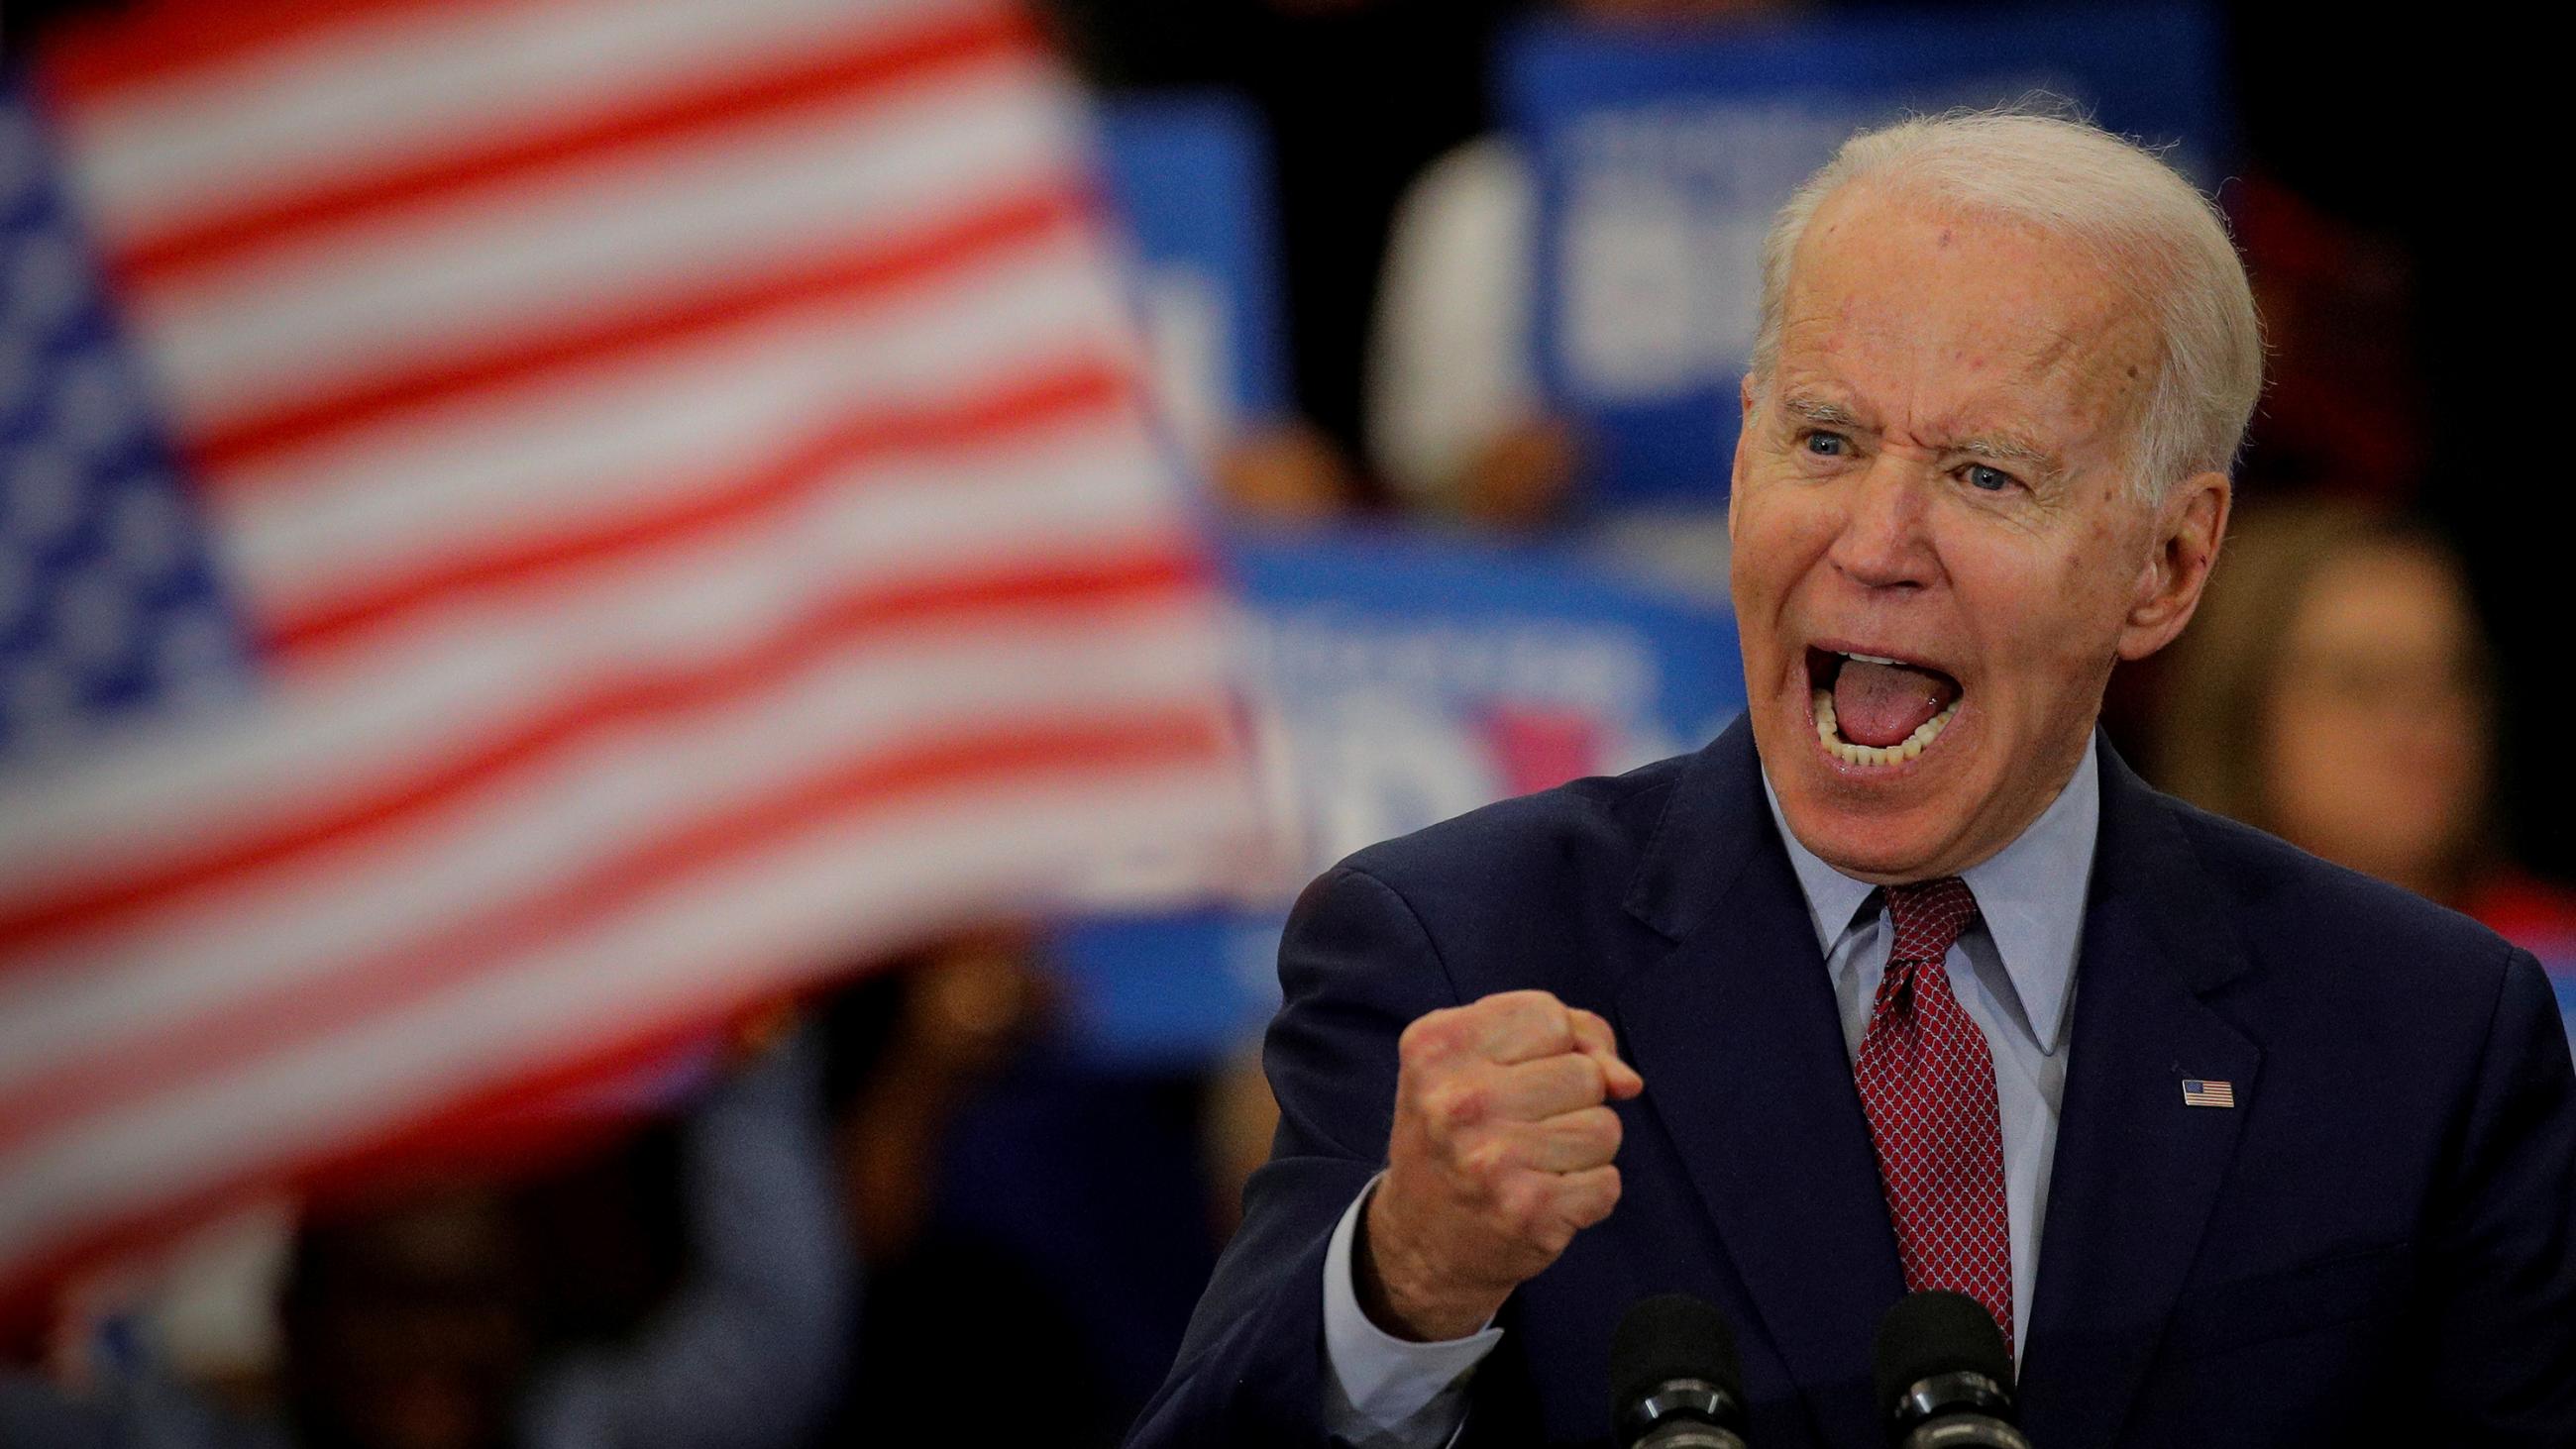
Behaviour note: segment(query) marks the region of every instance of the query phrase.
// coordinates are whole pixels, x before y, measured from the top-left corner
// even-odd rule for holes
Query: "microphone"
[[[1610,1359],[1613,1421],[1618,1449],[1743,1449],[1744,1398],[1741,1365],[1731,1331],[1719,1310],[1693,1295],[1674,1292],[1641,1300],[1628,1310],[1615,1332]]]
[[[2015,1427],[2011,1389],[2013,1373],[2009,1350],[1994,1319],[1976,1299],[1946,1290],[1911,1293],[1886,1312],[1876,1335],[1873,1359],[1876,1402],[1886,1416],[1890,1443],[1901,1449],[2031,1449],[2029,1440]]]

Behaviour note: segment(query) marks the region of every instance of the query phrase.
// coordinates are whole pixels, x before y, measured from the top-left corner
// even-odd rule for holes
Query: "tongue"
[[[1847,658],[1836,675],[1833,690],[1837,734],[1850,743],[1884,748],[1900,743],[1947,704],[1948,682],[1930,672],[1904,666],[1881,665]]]

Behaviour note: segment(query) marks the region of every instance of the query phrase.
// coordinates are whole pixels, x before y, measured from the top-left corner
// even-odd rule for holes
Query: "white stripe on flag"
[[[822,591],[887,590],[1011,566],[1074,565],[1133,557],[1172,535],[1144,506],[1151,482],[1119,455],[1119,432],[1095,427],[1085,436],[1042,435],[1012,448],[988,475],[926,469],[876,487],[827,491],[799,516],[704,542],[677,556],[649,555],[590,587],[490,621],[479,639],[467,619],[361,664],[342,664],[324,686],[251,699],[235,714],[185,721],[169,741],[55,771],[0,776],[0,918],[37,883],[101,869],[139,867],[265,820],[299,815],[315,802],[347,798],[556,700],[575,697],[630,674],[740,653],[792,627]],[[195,833],[172,831],[171,820],[194,821]]]
[[[148,912],[100,940],[16,963],[0,983],[0,1107],[20,1083],[218,1005],[326,976],[339,961],[428,933],[478,904],[578,870],[601,853],[687,818],[775,792],[834,761],[1036,712],[1179,708],[1203,694],[1211,662],[1202,623],[1162,601],[1074,619],[1038,619],[1007,629],[982,621],[851,650],[814,671],[713,711],[603,736],[533,781],[487,791],[425,815],[389,840]],[[692,766],[686,778],[637,769],[672,733],[686,734]]]
[[[313,599],[501,537],[523,536],[660,506],[855,415],[854,396],[870,414],[969,398],[1045,358],[1098,354],[1115,303],[1099,288],[1068,284],[1080,254],[1052,244],[955,277],[935,289],[859,307],[802,311],[680,347],[617,357],[597,367],[369,429],[247,477],[212,503],[237,545],[233,560],[262,615],[295,611]]]
[[[85,1222],[211,1185],[238,1168],[244,1138],[281,1157],[322,1150],[511,1074],[519,1064],[792,985],[832,962],[816,960],[810,943],[825,933],[842,937],[851,961],[901,948],[975,903],[1060,883],[1064,861],[1105,838],[1143,838],[1155,832],[1203,833],[1209,812],[1203,766],[1128,771],[1063,771],[1070,779],[1018,776],[899,815],[830,824],[648,899],[611,926],[565,938],[537,957],[495,964],[475,985],[253,1064],[248,1071],[155,1096],[133,1111],[0,1157],[0,1257],[37,1252]]]
[[[923,229],[935,219],[1060,180],[1077,161],[1057,107],[1032,102],[1032,67],[1016,64],[893,99],[866,96],[829,115],[797,114],[763,126],[689,135],[680,145],[626,151],[567,175],[549,171],[503,187],[482,187],[426,212],[411,208],[142,292],[139,308],[182,423],[209,429],[304,400],[318,383],[333,390],[491,348],[494,338],[541,337],[632,306],[729,286]]]
[[[508,0],[441,8],[420,4],[280,42],[227,65],[131,86],[82,106],[72,117],[91,199],[104,223],[119,236],[147,235],[211,210],[274,199],[441,153],[542,116],[600,108],[699,78],[761,68],[851,35],[897,35],[993,9],[979,0],[765,0],[713,5],[700,0]]]

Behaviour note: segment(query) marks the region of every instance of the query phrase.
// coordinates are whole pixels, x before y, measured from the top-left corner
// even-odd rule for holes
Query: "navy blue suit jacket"
[[[2427,1444],[2576,1446],[2576,1077],[2552,995],[2534,960],[2472,922],[2150,791],[2104,747],[2101,825],[2076,978],[2070,1061],[2020,1391],[2024,1425],[2039,1447]],[[1607,1016],[1648,1086],[1623,1112],[1622,1202],[1504,1307],[1505,1338],[1474,1375],[1468,1445],[1606,1443],[1608,1342],[1623,1311],[1643,1295],[1681,1289],[1715,1302],[1734,1324],[1744,1359],[1755,1449],[1883,1444],[1867,1393],[1872,1332],[1903,1284],[1834,1000],[1803,899],[1765,805],[1750,731],[1742,722],[1697,754],[1494,806],[1352,856],[1303,895],[1281,949],[1284,1000],[1265,1057],[1283,1115],[1272,1160],[1249,1181],[1245,1223],[1215,1271],[1169,1379],[1136,1428],[1136,1446],[1321,1445],[1322,1265],[1331,1228],[1385,1159],[1401,1029],[1419,1015],[1511,988],[1538,987]],[[2232,1082],[2234,1110],[2185,1105],[2182,1078]]]

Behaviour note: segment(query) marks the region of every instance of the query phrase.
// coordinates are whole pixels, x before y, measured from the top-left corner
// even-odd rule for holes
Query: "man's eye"
[[[2014,486],[2018,480],[2008,473],[1987,465],[1969,464],[1963,474],[1970,485],[1982,491],[1999,492]]]
[[[1829,432],[1819,431],[1807,434],[1804,441],[1807,451],[1814,455],[1831,457],[1842,456],[1848,449],[1848,439],[1841,435]]]

